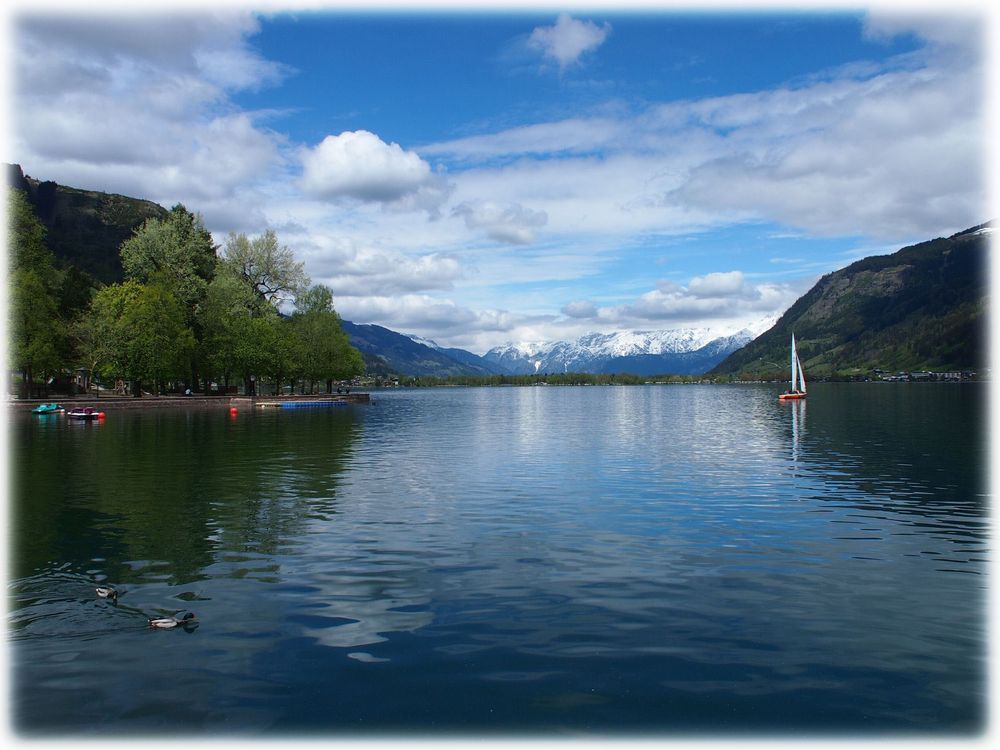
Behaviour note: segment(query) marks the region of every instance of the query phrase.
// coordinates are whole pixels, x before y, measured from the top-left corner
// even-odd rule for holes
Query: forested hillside
[[[772,328],[722,362],[709,373],[764,377],[775,375],[785,367],[791,334],[795,333],[800,357],[807,372],[813,377],[861,374],[878,368],[893,371],[981,369],[987,365],[986,328],[988,323],[990,226],[981,225],[947,238],[939,238],[901,249],[890,255],[867,257],[824,277],[785,312]]]

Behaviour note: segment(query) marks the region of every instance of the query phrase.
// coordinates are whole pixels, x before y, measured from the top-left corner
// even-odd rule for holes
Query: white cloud
[[[230,104],[230,92],[277,82],[291,70],[263,59],[248,48],[245,38],[257,30],[257,22],[247,13],[217,13],[209,15],[105,15],[98,13],[84,16],[20,15],[12,27],[15,97],[11,149],[28,174],[76,186],[139,196],[166,205],[181,201],[211,219],[211,211],[227,215],[238,202],[244,216],[258,215],[260,199],[253,184],[282,172],[284,137],[257,126],[253,113],[239,111]]]
[[[450,160],[456,201],[521,202],[547,214],[546,237],[566,239],[600,235],[685,232],[747,220],[773,222],[815,236],[862,235],[882,240],[913,239],[960,230],[984,219],[986,120],[978,34],[961,18],[955,23],[938,15],[916,28],[937,40],[920,54],[889,60],[879,69],[874,65],[846,67],[801,81],[794,87],[654,105],[639,111],[601,109],[601,114],[541,122],[431,144],[419,150]],[[892,32],[911,28],[894,19]]]
[[[752,285],[741,271],[711,273],[691,278],[686,287],[668,280],[659,282],[657,288],[641,295],[631,303],[599,309],[598,316],[608,322],[613,322],[624,327],[639,327],[652,325],[691,325],[701,321],[710,320],[749,323],[767,315],[780,314],[811,286],[815,279],[801,280],[795,284],[767,282]]]
[[[544,57],[554,60],[562,70],[578,62],[583,54],[600,46],[611,32],[611,26],[605,22],[601,27],[590,21],[582,21],[574,19],[567,14],[561,14],[554,25],[537,27],[533,30],[528,40],[529,47],[541,52]]]
[[[627,123],[608,117],[574,117],[558,121],[531,124],[508,129],[496,133],[474,136],[421,146],[421,153],[461,159],[485,160],[494,157],[509,157],[522,155],[587,154],[597,150],[620,147],[624,137],[628,136]]]
[[[568,317],[585,319],[590,318],[595,318],[598,313],[596,306],[591,302],[587,300],[577,300],[569,303],[562,308],[561,312]]]
[[[738,296],[744,296],[747,292],[747,287],[744,280],[744,274],[740,271],[733,271],[729,272],[716,272],[701,276],[692,277],[688,285],[688,291],[697,298],[714,298]]]
[[[302,150],[301,158],[304,169],[300,187],[310,196],[323,199],[351,198],[366,202],[391,203],[414,195],[438,181],[429,164],[413,152],[404,151],[397,143],[387,144],[371,132],[360,130],[327,136],[316,148]]]
[[[545,212],[528,209],[517,203],[502,205],[487,201],[474,203],[464,202],[453,208],[452,215],[463,217],[467,228],[474,230],[483,229],[490,238],[509,244],[529,244],[535,240],[534,230],[544,226],[548,220]]]
[[[445,253],[406,254],[394,249],[360,243],[347,239],[324,240],[300,247],[300,254],[303,258],[307,271],[314,280],[326,284],[337,297],[361,297],[401,295],[434,290],[452,290],[455,282],[463,278],[464,272],[457,258]]]
[[[867,36],[874,39],[890,39],[895,36],[905,34],[916,34],[929,43],[937,55],[943,52],[947,55],[976,60],[980,57],[982,46],[986,41],[987,22],[983,15],[968,7],[955,7],[944,16],[940,13],[922,11],[917,8],[900,10],[874,9],[866,15],[864,29]]]
[[[433,332],[438,343],[449,346],[457,336],[470,339],[483,332],[505,335],[516,327],[516,321],[525,320],[524,316],[516,316],[502,310],[473,310],[459,305],[450,300],[443,300],[426,295],[407,294],[395,296],[375,296],[343,298],[338,302],[337,308],[344,318],[354,321],[372,321],[395,330],[401,330],[421,335],[426,335]]]

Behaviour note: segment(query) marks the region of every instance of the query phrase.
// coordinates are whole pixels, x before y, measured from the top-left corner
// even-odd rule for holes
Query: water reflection
[[[447,389],[386,394],[373,408],[332,412],[123,416],[89,432],[22,422],[16,449],[12,629],[17,663],[17,717],[27,729],[54,726],[87,729],[100,714],[116,728],[419,728],[711,730],[728,721],[734,727],[967,730],[982,718],[986,517],[972,403],[958,391],[909,392],[816,386],[807,403],[780,404],[772,388],[717,387]],[[199,613],[197,632],[149,634],[144,615],[185,609]],[[177,675],[178,686],[139,690],[143,675],[162,670]],[[128,588],[116,607],[92,595],[97,580]]]
[[[804,435],[806,427],[806,417],[807,403],[805,399],[800,400],[794,400],[787,404],[790,411],[792,431],[792,457],[793,465],[797,463],[799,455],[800,440]]]

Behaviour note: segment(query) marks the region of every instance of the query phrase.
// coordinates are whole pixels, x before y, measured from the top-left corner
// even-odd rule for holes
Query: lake
[[[586,733],[628,736],[977,736],[987,719],[988,460],[986,426],[988,386],[981,384],[817,384],[806,402],[779,403],[777,386],[526,387],[376,391],[371,405],[295,410],[111,410],[103,423],[70,423],[63,417],[10,414],[10,538],[8,640],[11,666],[10,709],[13,730],[25,737],[226,736],[395,736],[462,735],[576,737]],[[185,611],[197,613],[197,628],[151,631],[146,618]],[[95,597],[94,586],[111,583],[125,590],[116,603]]]

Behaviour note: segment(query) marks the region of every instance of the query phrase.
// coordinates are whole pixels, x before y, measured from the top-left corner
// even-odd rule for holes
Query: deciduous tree
[[[277,306],[294,298],[308,287],[309,281],[302,263],[295,260],[291,250],[287,247],[279,245],[277,236],[271,229],[251,240],[247,235],[232,233],[228,236],[223,253],[223,262],[251,288],[261,301]]]
[[[351,345],[333,305],[333,296],[330,289],[322,285],[316,285],[303,292],[296,301],[297,309],[290,320],[298,343],[297,365],[300,375],[311,382],[325,379],[328,393],[332,388],[332,381],[351,378],[361,374],[365,370],[360,353]]]

